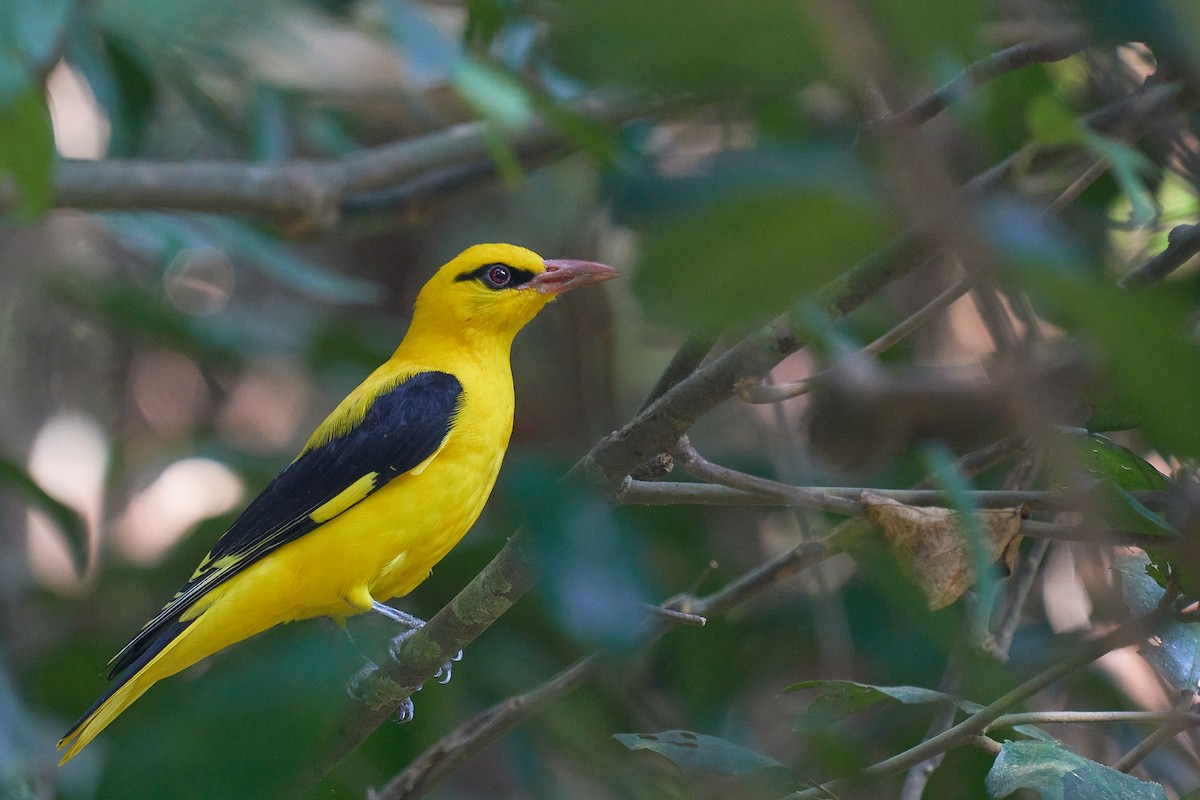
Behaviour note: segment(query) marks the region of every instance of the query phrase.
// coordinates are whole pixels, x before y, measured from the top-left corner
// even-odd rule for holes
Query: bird
[[[58,743],[64,765],[154,684],[225,648],[279,624],[316,617],[344,618],[373,610],[402,621],[406,616],[385,602],[410,593],[465,534],[479,516],[495,484],[512,430],[515,401],[509,351],[516,335],[545,306],[565,292],[618,277],[610,266],[583,260],[547,259],[516,245],[497,243],[473,245],[436,271],[417,295],[409,328],[393,355],[344,398],[316,429],[298,454],[233,521],[175,596],[110,660],[109,686]]]

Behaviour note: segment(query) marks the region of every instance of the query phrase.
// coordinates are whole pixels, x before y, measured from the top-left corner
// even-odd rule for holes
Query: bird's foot
[[[364,665],[350,678],[347,684],[347,694],[353,699],[359,702],[365,703],[366,701],[363,692],[364,687],[368,679],[378,670],[378,666],[373,662],[368,659]]]
[[[368,659],[363,667],[358,670],[350,679],[347,686],[347,695],[359,702],[370,705],[364,690],[370,677],[378,670],[378,665]],[[406,724],[412,721],[415,715],[414,705],[411,697],[405,697],[400,702],[391,719],[398,724]],[[418,685],[414,691],[420,691],[422,686]]]
[[[408,724],[415,718],[415,708],[411,697],[406,697],[392,716],[392,721],[398,724]]]
[[[407,631],[393,638],[389,647],[389,653],[394,662],[399,662],[402,649],[404,644],[424,623],[423,621],[421,625]],[[433,676],[440,684],[445,685],[451,680],[453,663],[462,660],[463,654],[461,650],[449,660],[443,664]]]

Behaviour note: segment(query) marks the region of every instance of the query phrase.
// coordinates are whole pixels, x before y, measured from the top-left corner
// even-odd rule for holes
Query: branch
[[[959,282],[940,293],[920,309],[859,351],[863,355],[877,356],[894,346],[935,317],[971,289],[972,283],[970,278]],[[760,384],[745,385],[737,387],[737,395],[744,401],[757,404],[772,403],[800,396],[815,388],[827,370],[815,374],[797,381],[778,385]]]
[[[1167,711],[1047,711],[1004,714],[990,724],[988,730],[1001,727],[1015,727],[1019,725],[1117,723],[1158,724],[1171,722],[1180,723],[1181,727],[1189,725],[1200,725],[1200,713],[1171,710]]]
[[[1200,252],[1200,224],[1187,224],[1174,227],[1168,235],[1168,245],[1165,249],[1125,275],[1119,280],[1118,285],[1131,291],[1144,289],[1164,278]]]
[[[368,796],[373,800],[411,800],[427,793],[484,747],[517,727],[526,719],[554,700],[572,691],[592,677],[598,662],[598,657],[594,654],[577,662],[534,690],[504,700],[455,728],[422,753],[380,790]]]
[[[133,210],[148,209],[243,214],[297,227],[329,227],[338,221],[342,205],[356,195],[389,190],[430,173],[488,157],[490,140],[499,132],[520,157],[530,158],[567,143],[557,129],[540,117],[518,132],[502,132],[486,121],[464,122],[430,134],[367,149],[333,160],[297,159],[272,165],[232,161],[160,161],[144,159],[62,160],[56,167],[53,206],[96,210]],[[569,107],[603,124],[620,124],[658,107],[642,101],[606,102],[593,95]],[[0,192],[0,212],[12,208],[14,197]]]
[[[1194,715],[1181,713],[1191,708],[1195,700],[1195,692],[1184,691],[1167,718],[1163,720],[1161,726],[1113,764],[1113,769],[1123,772],[1129,772],[1153,751],[1168,741],[1191,724],[1188,718]]]
[[[968,66],[953,79],[931,94],[900,112],[885,118],[882,124],[914,126],[922,124],[938,115],[956,100],[977,87],[1000,76],[1036,63],[1048,63],[1063,60],[1081,51],[1088,43],[1081,30],[1069,30],[1062,33],[1018,44],[996,52]]]
[[[586,474],[601,485],[616,486],[633,470],[661,453],[672,450],[679,439],[701,415],[733,395],[738,385],[760,380],[782,360],[803,345],[790,314],[783,314],[736,344],[722,355],[682,380],[640,412],[622,428],[601,440],[571,472]],[[844,316],[884,286],[906,275],[921,263],[921,249],[911,236],[902,236],[883,249],[859,263],[821,289],[815,298],[833,318]]]
[[[982,734],[1012,707],[1076,671],[1085,667],[1108,652],[1138,641],[1164,619],[1170,607],[1162,603],[1154,612],[1127,622],[1109,633],[1090,642],[1077,652],[1051,666],[956,725],[908,750],[865,768],[856,776],[855,780],[867,780],[898,772],[920,763],[935,755],[945,752]],[[786,800],[827,797],[830,789],[850,783],[850,779],[839,779],[817,788],[794,793]]]
[[[861,511],[857,508],[861,494],[866,491],[912,506],[946,506],[951,494],[941,489],[884,489],[869,487],[805,487],[786,484],[711,465],[717,472],[700,471],[721,480],[722,484],[627,480],[614,496],[617,502],[634,505],[666,505],[681,504],[712,505],[791,506],[830,511],[850,516],[861,516]],[[1025,505],[1036,511],[1063,511],[1078,510],[1078,492],[1051,490],[978,490],[965,493],[980,508],[1000,508]],[[1169,496],[1166,491],[1135,491],[1127,494],[1153,510],[1161,509]],[[1076,526],[1046,526],[1045,531],[1066,530]]]
[[[533,581],[526,534],[520,529],[508,541],[496,556],[453,600],[406,640],[397,660],[385,664],[364,681],[360,689],[363,701],[348,699],[342,716],[345,721],[338,728],[324,758],[298,777],[299,786],[306,789],[314,785],[392,715],[404,698],[409,697],[453,656],[468,645],[531,587]]]
[[[411,800],[425,795],[446,777],[486,746],[509,732],[554,700],[567,694],[595,675],[604,654],[596,652],[575,663],[545,683],[526,693],[504,700],[460,725],[431,746],[373,796],[372,800]],[[654,612],[664,616],[664,624],[649,629],[627,653],[632,653],[654,641],[674,623],[703,624],[703,614],[722,612],[809,566],[836,554],[835,548],[824,540],[803,544],[750,572],[707,597],[698,599],[686,594],[674,598],[664,607],[652,607]]]

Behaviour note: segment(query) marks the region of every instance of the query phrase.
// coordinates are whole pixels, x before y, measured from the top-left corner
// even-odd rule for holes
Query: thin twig
[[[1174,227],[1168,235],[1168,247],[1125,275],[1119,280],[1119,285],[1131,291],[1144,289],[1164,278],[1200,252],[1200,224],[1187,224]]]
[[[774,491],[786,493],[799,503],[803,502],[810,508],[855,516],[862,512],[857,500],[845,499],[832,496],[819,489],[795,487],[761,478],[720,466],[708,461],[699,454],[685,437],[681,437],[678,452],[684,469],[697,478],[744,491]]]
[[[949,494],[942,489],[883,489],[871,487],[800,487],[761,478],[714,465],[706,461],[703,466],[692,465],[706,480],[718,479],[720,484],[689,483],[667,481],[651,482],[628,480],[615,495],[616,502],[633,505],[664,505],[683,504],[706,505],[795,506],[853,516],[861,516],[860,498],[864,490],[912,506],[946,506]],[[979,490],[965,493],[980,508],[1001,508],[1025,505],[1036,511],[1078,511],[1079,493],[1054,490]],[[1161,509],[1168,496],[1167,491],[1136,491],[1128,494],[1152,510]],[[1083,538],[1056,535],[1079,527],[1038,523],[1029,530],[1056,538]]]
[[[1158,724],[1170,722],[1180,722],[1183,726],[1192,725],[1200,725],[1200,713],[1172,710],[1167,711],[1054,711],[1022,712],[1002,715],[989,725],[989,730],[1004,727],[1015,727],[1019,725],[1118,723],[1145,724]]]
[[[1164,720],[1161,726],[1113,764],[1113,768],[1121,772],[1129,772],[1152,752],[1164,744],[1191,724],[1186,718],[1196,715],[1189,713],[1182,713],[1193,706],[1196,695],[1192,692],[1183,692],[1175,705],[1170,717]]]
[[[946,289],[917,311],[862,349],[860,354],[877,356],[893,347],[935,317],[972,288],[970,280],[963,280]],[[763,383],[742,385],[737,388],[737,395],[744,401],[758,404],[778,402],[805,394],[817,386],[827,371],[823,371],[798,381],[772,385]]]
[[[968,66],[953,79],[931,94],[899,113],[884,119],[884,123],[890,125],[920,125],[936,116],[969,91],[994,78],[1036,63],[1048,63],[1063,60],[1082,50],[1088,42],[1081,31],[1069,30],[1063,33],[1017,44],[994,53]]]
[[[552,701],[562,697],[593,677],[602,659],[602,653],[594,653],[577,662],[533,690],[501,702],[461,724],[426,750],[374,795],[374,800],[411,800],[423,796],[484,747],[517,727]],[[679,623],[704,625],[705,615],[723,612],[774,584],[836,553],[835,549],[822,542],[811,542],[800,546],[750,572],[711,595],[697,599],[687,594],[674,598],[664,607],[648,607],[668,626]],[[639,640],[643,646],[657,639],[667,627],[657,626],[649,629]]]
[[[869,780],[900,771],[971,740],[985,731],[1012,707],[1076,671],[1085,667],[1112,650],[1138,641],[1149,632],[1167,615],[1169,606],[1164,603],[1152,613],[1129,621],[1105,635],[1091,641],[1070,656],[1054,664],[941,734],[925,740],[910,749],[865,768],[856,776],[855,780]],[[850,783],[849,779],[834,780],[819,789],[810,789],[789,795],[788,800],[823,797],[821,792]]]
[[[597,666],[598,658],[593,654],[577,662],[533,690],[506,699],[461,724],[414,759],[407,767],[373,795],[374,800],[411,800],[425,795],[485,746],[506,734],[551,702],[571,692],[591,678]]]
[[[1006,660],[1017,629],[1020,625],[1024,604],[1033,586],[1039,569],[1053,539],[1049,537],[1044,537],[1035,542],[1025,557],[1021,561],[1014,574],[1005,609],[1000,621],[997,625],[993,645],[989,650],[994,657]],[[1023,520],[1022,531],[1028,533],[1030,527]]]

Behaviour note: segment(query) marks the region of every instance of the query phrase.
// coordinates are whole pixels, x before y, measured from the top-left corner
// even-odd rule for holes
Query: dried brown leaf
[[[931,610],[941,609],[953,603],[975,582],[976,578],[964,528],[958,512],[946,508],[908,506],[886,497],[864,491],[861,498],[867,518],[884,532],[899,563],[914,579],[926,597]],[[1008,574],[1015,562],[1021,538],[1020,525],[1026,509],[1019,507],[1007,509],[991,509],[974,512],[978,527],[984,534],[988,557]]]

